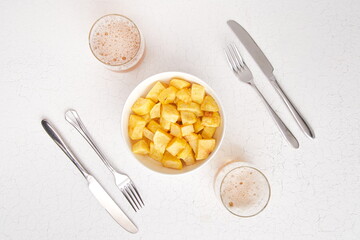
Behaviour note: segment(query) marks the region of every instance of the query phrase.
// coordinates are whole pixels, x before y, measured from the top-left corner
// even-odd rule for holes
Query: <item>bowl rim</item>
[[[144,168],[156,173],[164,175],[170,175],[177,176],[192,173],[201,168],[210,162],[214,157],[217,153],[221,146],[224,139],[225,134],[226,130],[226,116],[224,108],[220,99],[217,95],[215,91],[210,85],[198,77],[194,75],[188,73],[175,71],[166,71],[168,72],[163,72],[152,75],[146,78],[136,85],[132,90],[128,96],[123,106],[121,117],[121,133],[124,143],[126,146],[127,150]],[[158,78],[158,80],[153,81],[151,84],[157,81],[161,81],[162,75],[173,75],[173,77],[183,78],[190,82],[194,82],[190,80],[187,80],[187,76],[197,79],[201,83],[211,90],[211,96],[214,97],[221,110],[222,116],[221,115],[222,127],[222,132],[219,140],[217,145],[215,149],[207,159],[203,160],[204,162],[195,168],[188,171],[184,171],[171,173],[167,173],[158,171],[147,166],[139,159],[135,155],[131,150],[131,149],[127,142],[129,137],[127,133],[127,126],[122,122],[125,118],[126,111],[125,106],[129,104],[130,98],[136,89],[146,81],[147,81],[151,78]]]

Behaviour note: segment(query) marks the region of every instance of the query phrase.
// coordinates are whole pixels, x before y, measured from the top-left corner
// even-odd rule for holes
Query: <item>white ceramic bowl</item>
[[[152,76],[146,79],[139,84],[131,93],[127,99],[124,106],[122,114],[121,129],[123,137],[128,149],[135,158],[142,164],[149,169],[159,173],[172,175],[175,174],[181,174],[189,172],[199,168],[209,161],[214,157],[220,146],[222,142],[224,137],[225,127],[225,115],[223,111],[223,107],[219,99],[216,95],[213,89],[207,84],[205,82],[194,76],[186,73],[178,72],[164,72]],[[206,160],[197,161],[194,165],[188,166],[184,166],[182,170],[177,170],[163,167],[160,162],[152,159],[150,157],[132,153],[132,141],[128,135],[128,120],[131,113],[131,108],[135,101],[140,97],[144,97],[154,84],[156,81],[160,81],[168,83],[170,79],[176,77],[181,78],[192,82],[197,83],[205,87],[206,93],[212,96],[216,101],[219,106],[220,110],[219,112],[222,120],[221,124],[215,132],[214,137],[216,140],[216,146],[214,150]]]

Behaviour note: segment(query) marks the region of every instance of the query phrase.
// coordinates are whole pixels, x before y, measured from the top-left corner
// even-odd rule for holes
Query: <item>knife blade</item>
[[[87,170],[81,163],[71,150],[65,143],[61,136],[55,129],[48,121],[44,119],[41,123],[43,127],[48,134],[61,149],[75,165],[85,178],[87,180],[89,189],[98,201],[107,211],[116,222],[126,230],[131,233],[136,233],[138,230],[135,224],[131,221],[100,184]]]
[[[270,82],[282,99],[292,115],[304,134],[310,138],[315,138],[315,134],[303,117],[290,100],[280,86],[275,77],[273,73],[274,69],[270,62],[262,51],[250,35],[240,24],[233,20],[226,21],[228,25],[244,46],[253,58]]]
[[[116,222],[126,230],[131,233],[136,233],[138,230],[136,226],[134,224],[125,214],[105,190],[94,177],[90,175],[87,179],[89,188],[92,193],[101,205],[103,206]]]

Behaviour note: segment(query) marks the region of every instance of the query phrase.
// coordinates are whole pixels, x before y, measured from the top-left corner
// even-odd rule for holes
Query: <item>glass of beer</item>
[[[233,162],[221,168],[216,177],[215,182],[215,191],[224,207],[231,213],[240,217],[251,217],[256,215],[265,209],[269,201],[271,193],[269,182],[265,176],[261,171],[250,165],[243,162]]]
[[[110,14],[102,17],[95,22],[92,27],[89,34],[89,43],[91,51],[96,58],[109,69],[115,71],[125,71],[134,67],[143,57],[145,46],[143,35],[133,21],[126,17],[118,14]]]

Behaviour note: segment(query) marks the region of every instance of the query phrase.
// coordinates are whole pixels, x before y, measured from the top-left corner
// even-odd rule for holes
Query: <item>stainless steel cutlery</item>
[[[134,224],[125,214],[95,178],[85,169],[77,158],[63,140],[60,135],[51,125],[47,120],[42,120],[41,124],[47,133],[75,165],[86,179],[90,190],[103,207],[105,208],[115,221],[119,223],[123,228],[131,233],[136,233],[138,230]],[[115,179],[116,184],[132,207],[136,211],[145,205],[139,193],[134,184],[128,176],[115,170],[110,164],[96,145],[82,122],[78,114],[75,110],[68,110],[65,114],[65,118],[86,140],[98,155],[103,162],[113,174]]]
[[[116,184],[132,207],[136,211],[143,207],[144,203],[135,185],[129,177],[128,175],[119,172],[114,169],[96,145],[80,118],[78,114],[75,110],[71,109],[66,111],[65,116],[66,121],[68,121],[84,138],[94,150],[106,166],[112,173],[114,176]]]
[[[41,123],[43,127],[48,134],[61,149],[75,165],[79,170],[85,178],[87,180],[89,189],[98,201],[107,211],[117,223],[130,233],[137,233],[138,229],[135,224],[131,221],[106,191],[100,184],[86,169],[80,162],[78,159],[66,144],[60,135],[51,125],[47,120],[42,120]]]
[[[270,113],[280,130],[283,135],[294,148],[298,148],[299,144],[297,140],[280,118],[271,107],[256,86],[251,72],[244,61],[239,52],[235,44],[230,44],[225,51],[227,58],[228,62],[236,77],[241,81],[248,84],[254,88],[254,89],[259,95],[263,100],[266,106]]]
[[[305,135],[311,138],[315,138],[315,134],[310,127],[306,122],[303,117],[295,107],[286,95],[278,83],[273,73],[274,69],[270,62],[256,43],[245,29],[239,24],[235,20],[230,20],[226,22],[228,25],[238,38],[253,58],[270,82],[282,99],[291,113],[294,118],[299,126],[301,128]]]

